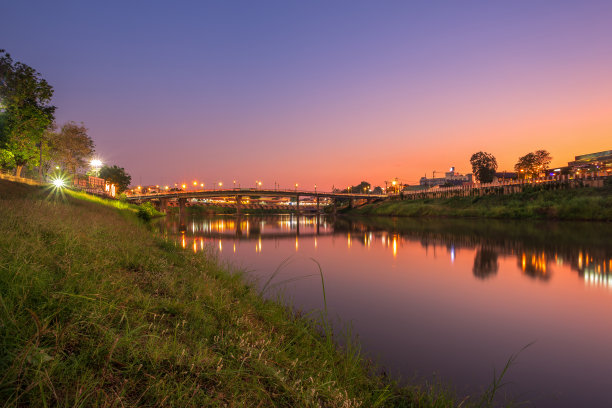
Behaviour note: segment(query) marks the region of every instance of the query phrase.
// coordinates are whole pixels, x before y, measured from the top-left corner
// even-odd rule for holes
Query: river
[[[352,333],[357,336],[364,354],[376,361],[390,375],[410,381],[451,383],[459,394],[480,393],[504,367],[510,356],[518,354],[504,379],[507,384],[500,392],[515,400],[539,407],[612,406],[612,236],[612,224],[590,223],[507,221],[471,219],[416,219],[273,216],[216,216],[192,215],[180,220],[178,216],[169,216],[159,222],[159,228],[186,250],[199,252],[213,247],[222,259],[241,269],[262,288],[266,285],[266,296],[277,296],[279,289],[294,307],[304,311],[324,309],[324,300],[319,265],[323,273],[328,312],[340,334],[350,322]]]

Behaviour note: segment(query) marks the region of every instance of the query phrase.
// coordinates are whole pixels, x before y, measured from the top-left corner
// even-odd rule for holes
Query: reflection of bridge
[[[350,206],[354,205],[356,200],[363,200],[366,202],[373,202],[374,200],[387,198],[387,195],[379,194],[366,194],[342,193],[295,190],[287,190],[247,189],[234,188],[234,189],[201,190],[191,191],[181,191],[141,194],[135,194],[127,197],[128,200],[138,202],[149,201],[158,202],[160,211],[165,211],[170,201],[177,201],[179,207],[183,208],[187,205],[187,200],[196,199],[219,198],[232,198],[236,201],[234,205],[239,215],[244,206],[243,202],[243,198],[250,197],[272,197],[295,198],[295,212],[300,214],[300,197],[310,197],[315,199],[317,212],[320,212],[320,199],[323,198],[331,199],[335,210],[338,201],[348,201]]]

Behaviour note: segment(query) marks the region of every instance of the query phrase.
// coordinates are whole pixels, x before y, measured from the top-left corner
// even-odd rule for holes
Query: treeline
[[[18,177],[22,177],[25,168],[29,176],[37,175],[40,181],[45,181],[50,174],[60,174],[73,177],[81,173],[103,177],[115,184],[119,192],[128,188],[132,178],[119,166],[97,166],[90,168],[95,152],[95,145],[84,124],[70,121],[58,127],[55,121],[56,106],[52,104],[54,89],[34,68],[13,59],[5,50],[0,50],[0,170],[13,172]]]
[[[517,172],[517,177],[522,179],[537,177],[543,171],[547,169],[553,158],[547,150],[538,150],[537,151],[528,153],[526,155],[519,157],[513,169]],[[498,168],[497,159],[490,153],[480,151],[472,155],[470,159],[474,178],[481,183],[489,183],[493,181]]]

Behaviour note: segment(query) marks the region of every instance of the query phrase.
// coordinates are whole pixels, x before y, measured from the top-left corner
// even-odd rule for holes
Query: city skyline
[[[607,77],[612,67],[608,41],[612,36],[612,4],[602,3],[515,2],[504,5],[481,2],[422,4],[350,2],[330,4],[319,2],[305,4],[257,3],[185,3],[181,9],[157,4],[106,3],[102,5],[29,3],[4,6],[5,22],[0,29],[1,44],[14,58],[36,68],[54,88],[58,125],[68,121],[84,122],[96,144],[98,155],[107,163],[122,166],[132,175],[132,184],[168,184],[196,181],[231,183],[235,179],[245,188],[259,180],[266,186],[318,185],[321,190],[368,181],[374,186],[396,177],[406,184],[417,184],[420,177],[455,166],[460,173],[470,173],[469,155],[482,149],[498,157],[499,171],[511,171],[519,156],[538,149],[547,149],[553,157],[552,166],[565,166],[574,156],[609,149],[612,124],[611,83]]]

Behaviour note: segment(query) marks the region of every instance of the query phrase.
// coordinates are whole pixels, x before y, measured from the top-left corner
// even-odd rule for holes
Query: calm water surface
[[[435,377],[454,385],[459,393],[477,392],[490,383],[494,370],[500,371],[509,357],[529,343],[535,342],[521,353],[506,378],[510,383],[504,390],[520,401],[528,401],[538,407],[612,406],[612,225],[593,223],[544,223],[485,220],[400,219],[300,217],[283,216],[191,216],[180,220],[178,216],[162,220],[160,228],[187,250],[199,251],[213,246],[222,258],[245,270],[260,282],[264,283],[285,259],[291,260],[273,280],[299,309],[323,309],[321,281],[314,258],[323,269],[329,314],[343,322],[350,322],[366,354],[380,363],[389,373],[406,379],[431,380]]]

